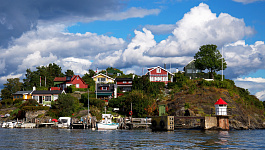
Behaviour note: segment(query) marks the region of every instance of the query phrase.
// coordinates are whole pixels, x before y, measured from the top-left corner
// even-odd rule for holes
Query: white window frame
[[[157,73],[161,73],[161,68],[157,68],[156,71]]]

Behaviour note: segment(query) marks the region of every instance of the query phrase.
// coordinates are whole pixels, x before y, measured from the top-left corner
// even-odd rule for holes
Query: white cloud
[[[14,78],[21,78],[23,74],[16,74],[12,73],[6,76],[1,76],[0,79],[0,84],[2,85],[6,83],[7,83],[7,79]]]
[[[216,44],[217,46],[221,46],[227,43],[234,42],[241,39],[246,36],[254,34],[254,30],[250,27],[246,27],[243,19],[239,19],[231,16],[231,15],[225,13],[221,13],[217,18],[216,14],[211,12],[208,5],[201,3],[200,5],[191,9],[190,12],[186,13],[182,19],[176,23],[177,26],[172,33],[172,35],[165,40],[161,41],[157,46],[149,50],[147,54],[154,56],[177,56],[194,55],[198,50],[201,45],[212,43]]]
[[[259,83],[265,83],[265,79],[260,77],[258,78],[246,77],[244,78],[238,78],[234,81],[247,81]]]
[[[173,32],[173,30],[178,26],[175,24],[161,24],[159,25],[146,25],[145,28],[149,30],[154,34],[159,34],[157,35],[162,34],[169,34]]]
[[[260,100],[263,101],[265,101],[265,90],[262,91],[258,92],[254,95]]]
[[[55,56],[51,53],[50,54],[48,57],[42,57],[40,51],[37,51],[32,54],[30,54],[23,60],[21,65],[18,65],[18,70],[16,71],[21,72],[22,72],[29,68],[32,70],[36,68],[38,66],[44,65],[48,65],[49,63],[54,62],[57,60],[57,57]]]
[[[250,73],[250,72],[254,72],[258,70],[259,69],[265,69],[264,62],[265,64],[265,46],[263,41],[258,41],[254,44],[252,45],[248,45],[244,43],[246,42],[241,40],[234,43],[228,44],[224,47],[223,52],[224,50],[224,57],[226,61],[228,66],[227,71],[228,69],[227,74],[231,77],[236,77],[240,75],[246,75]]]
[[[250,77],[247,77],[243,78],[236,78],[234,81],[236,85],[236,86],[241,87],[245,89],[249,89],[247,90],[252,94],[253,94],[259,99],[262,101],[264,101],[265,99],[265,94],[264,96],[265,88],[265,79],[260,77],[256,78]]]
[[[83,75],[89,71],[87,70],[89,70],[92,63],[92,62],[87,59],[76,58],[72,57],[67,57],[69,58],[65,58],[60,61],[57,61],[57,63],[61,66],[63,66],[62,70],[66,70],[68,69],[73,70],[75,74],[78,74]]]
[[[265,1],[263,0],[234,0],[232,1],[239,2],[246,4],[255,2],[260,1]]]

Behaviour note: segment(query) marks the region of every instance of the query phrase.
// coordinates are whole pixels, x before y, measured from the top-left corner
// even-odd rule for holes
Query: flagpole
[[[222,48],[222,82],[223,80],[223,46]]]

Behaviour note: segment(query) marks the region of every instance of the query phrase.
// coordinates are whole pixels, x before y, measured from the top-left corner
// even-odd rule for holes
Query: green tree
[[[26,70],[25,79],[23,79],[23,86],[25,90],[32,90],[32,87],[35,86],[38,88],[41,86],[42,87],[44,86],[48,87],[52,87],[53,85],[53,81],[55,77],[63,77],[64,75],[62,72],[62,71],[61,67],[54,63],[52,64],[47,65],[49,66],[42,66],[36,67],[36,71],[32,71],[29,69]]]
[[[95,83],[93,79],[92,78],[95,74],[95,72],[93,70],[89,69],[89,75],[88,73],[84,74],[84,77],[83,75],[82,79],[85,83],[89,85],[89,89],[90,88],[92,87],[94,90],[95,84]]]
[[[65,76],[73,76],[74,74],[73,70],[68,70],[65,72]]]
[[[196,68],[203,70],[208,69],[211,75],[211,78],[214,78],[214,72],[219,71],[222,69],[222,59],[223,61],[223,70],[227,68],[227,65],[224,59],[217,48],[217,46],[212,44],[210,45],[204,45],[200,47],[199,51],[195,54],[194,58],[195,60],[195,64]]]
[[[22,82],[19,81],[19,78],[9,78],[11,79],[7,79],[7,83],[3,85],[5,86],[4,87],[1,91],[2,95],[1,93],[1,98],[4,99],[13,99],[12,96],[13,93],[17,93],[16,92],[21,90],[22,88]]]
[[[60,94],[57,101],[54,103],[52,103],[53,106],[51,107],[55,108],[58,112],[58,116],[72,116],[70,115],[77,111],[80,110],[79,100],[78,99],[74,97],[69,94]]]

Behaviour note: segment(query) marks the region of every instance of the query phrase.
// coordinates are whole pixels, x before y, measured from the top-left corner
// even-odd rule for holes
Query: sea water
[[[16,128],[12,129],[0,128],[0,148],[3,149],[265,149],[265,130],[245,130],[223,131],[213,131],[191,130],[177,130],[169,132],[153,132],[149,129],[137,130],[124,130],[102,131],[83,129],[52,129],[48,128],[26,129],[20,129]]]

